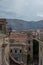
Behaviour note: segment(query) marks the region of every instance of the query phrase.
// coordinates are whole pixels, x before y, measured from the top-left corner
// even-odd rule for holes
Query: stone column
[[[0,65],[2,65],[2,49],[0,45]]]
[[[4,56],[4,47],[2,47],[2,65],[5,65]]]
[[[24,45],[22,49],[23,53],[22,51],[23,61],[23,65],[27,65],[27,57],[26,46]]]

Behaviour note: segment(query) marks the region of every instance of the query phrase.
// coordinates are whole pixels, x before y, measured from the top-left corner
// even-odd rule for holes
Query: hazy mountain
[[[34,22],[36,21],[27,21],[16,19],[7,19],[8,24],[7,25],[8,27],[11,26],[13,30],[23,30],[36,29],[43,29],[43,20],[38,21]]]

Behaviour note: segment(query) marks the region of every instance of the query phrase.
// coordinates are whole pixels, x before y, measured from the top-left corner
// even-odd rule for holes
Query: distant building
[[[6,33],[6,19],[0,19],[0,32]]]
[[[7,65],[6,62],[9,64],[7,61],[10,61],[7,59],[6,61],[6,57],[9,58],[8,56],[10,55],[8,55],[9,49],[9,44],[8,46],[9,40],[8,36],[7,38],[6,35],[6,19],[0,19],[0,65]],[[6,51],[7,49],[7,53]],[[7,54],[7,55],[6,56],[6,54]]]
[[[13,38],[14,41],[25,42],[26,42],[27,38],[27,34],[25,34],[18,32],[11,32],[10,37],[11,41]]]
[[[6,33],[6,19],[0,19],[0,64],[5,65],[13,65],[11,64],[16,65],[32,65],[30,64],[37,65],[43,65],[43,30],[37,30],[29,31],[31,30],[27,31],[14,31],[10,33],[10,36],[5,36],[7,35],[3,33]]]
[[[29,32],[27,33],[29,34],[25,33],[20,32],[22,33],[18,32],[12,32],[10,36],[10,50],[13,55],[13,58],[20,62],[21,62],[20,64],[21,65],[21,64],[22,63],[22,65],[28,65],[30,61],[32,64],[33,56],[33,50],[32,37],[31,32]]]
[[[22,64],[23,65],[27,64],[27,59],[24,58],[27,58],[27,35],[19,32],[12,32],[10,36],[10,52],[13,56],[12,57],[17,61],[19,61],[17,62],[21,64],[20,65]]]

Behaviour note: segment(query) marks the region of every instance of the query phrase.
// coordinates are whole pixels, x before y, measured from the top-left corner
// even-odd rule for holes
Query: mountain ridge
[[[8,24],[9,25],[10,25],[13,30],[23,30],[36,29],[43,29],[43,20],[35,21],[26,21],[18,19],[9,19],[7,20]]]

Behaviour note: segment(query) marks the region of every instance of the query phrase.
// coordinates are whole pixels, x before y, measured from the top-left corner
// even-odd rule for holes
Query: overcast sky
[[[14,18],[18,19],[29,20],[33,20],[31,21],[35,20],[39,20],[43,19],[43,0],[0,0],[0,18],[12,18],[16,19]]]

